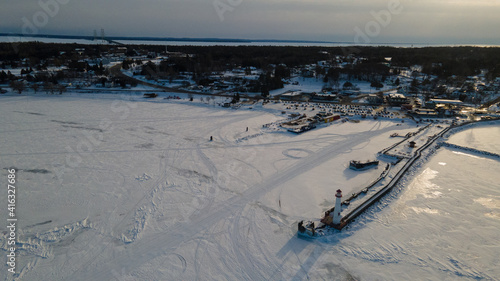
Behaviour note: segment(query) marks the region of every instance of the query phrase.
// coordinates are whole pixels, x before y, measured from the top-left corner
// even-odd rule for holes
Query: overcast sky
[[[92,36],[94,31],[104,29],[107,36],[151,36],[158,37],[225,38],[299,40],[314,40],[339,42],[382,43],[445,43],[500,44],[500,0],[281,0],[105,0],[0,0],[0,32],[51,34],[84,35]],[[39,3],[52,3],[44,9]]]

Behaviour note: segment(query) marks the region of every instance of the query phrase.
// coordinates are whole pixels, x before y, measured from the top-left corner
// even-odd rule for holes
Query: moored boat
[[[363,170],[378,166],[379,162],[379,161],[376,160],[363,162],[354,160],[352,160],[351,162],[350,160],[349,168],[355,170]]]

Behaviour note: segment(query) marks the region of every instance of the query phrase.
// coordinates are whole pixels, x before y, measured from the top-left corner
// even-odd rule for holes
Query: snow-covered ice
[[[394,133],[404,135],[417,129],[416,123],[387,120],[363,120],[359,123],[337,122],[300,135],[268,129],[261,126],[284,119],[276,105],[244,107],[238,110],[221,108],[199,102],[165,100],[162,93],[156,100],[130,94],[80,94],[68,93],[61,96],[9,94],[0,96],[0,163],[2,182],[6,180],[6,168],[15,167],[18,171],[18,280],[470,280],[498,278],[499,240],[499,161],[453,153],[452,149],[442,148],[427,162],[422,161],[402,182],[398,188],[341,232],[312,241],[297,238],[296,225],[299,220],[317,218],[333,205],[335,189],[341,188],[345,194],[358,191],[380,175],[382,168],[358,172],[348,169],[348,161],[375,158],[377,152],[399,141],[388,136]],[[464,131],[450,137],[449,141],[462,140],[470,147],[482,141],[470,141],[469,131]],[[0,194],[0,218],[6,218],[7,193]],[[492,132],[474,128],[474,140],[482,139]],[[0,275],[5,281],[14,279],[3,264]],[[5,231],[1,237],[2,253],[6,253]],[[498,125],[491,127],[498,138]]]

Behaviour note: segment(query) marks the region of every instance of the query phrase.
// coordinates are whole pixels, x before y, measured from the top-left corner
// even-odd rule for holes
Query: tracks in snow
[[[347,136],[349,138],[345,142],[332,144],[307,157],[300,160],[297,164],[277,173],[273,176],[264,181],[249,188],[240,195],[236,195],[219,204],[203,208],[203,212],[196,212],[197,214],[189,217],[189,221],[183,223],[179,222],[169,228],[166,232],[145,234],[141,239],[127,246],[127,251],[123,252],[119,252],[115,254],[113,260],[102,261],[95,270],[89,271],[85,271],[81,270],[73,273],[68,279],[75,280],[108,280],[112,278],[111,270],[121,270],[121,265],[128,264],[127,270],[132,270],[140,266],[153,258],[166,252],[172,252],[182,244],[191,240],[198,234],[221,220],[241,211],[248,204],[257,200],[270,191],[279,186],[331,159],[332,157],[366,141],[367,138],[377,135],[385,133],[394,129],[393,127],[388,127],[377,131],[369,131]],[[130,263],[130,256],[133,252],[135,263]]]

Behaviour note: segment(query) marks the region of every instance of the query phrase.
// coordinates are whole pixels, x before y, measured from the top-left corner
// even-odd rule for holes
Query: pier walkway
[[[500,159],[500,154],[490,152],[473,148],[461,146],[459,145],[453,144],[446,142],[442,142],[438,145],[450,148],[456,150],[461,150],[472,153],[485,156],[488,156]]]
[[[391,190],[401,179],[408,170],[421,156],[422,152],[429,147],[451,129],[451,127],[447,127],[437,134],[429,138],[426,143],[418,148],[413,155],[404,165],[392,178],[388,183],[375,193],[366,199],[364,202],[357,206],[346,215],[342,219],[340,225],[332,226],[340,231],[343,228],[351,222]],[[419,130],[420,133],[423,130]]]

